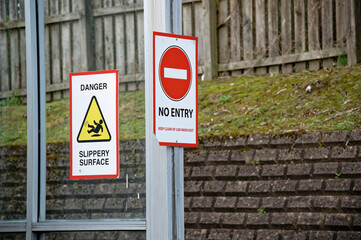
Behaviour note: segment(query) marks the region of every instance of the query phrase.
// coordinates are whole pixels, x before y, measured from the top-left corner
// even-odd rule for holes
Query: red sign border
[[[195,76],[196,98],[196,143],[192,144],[193,143],[184,143],[164,142],[160,142],[158,143],[162,146],[166,146],[187,147],[198,147],[198,39],[197,37],[180,35],[167,33],[159,32],[154,31],[153,34],[153,132],[156,136],[156,111],[155,106],[156,102],[155,95],[155,83],[156,85],[155,78],[156,74],[155,63],[155,37],[157,36],[161,36],[173,38],[176,38],[192,40],[196,41],[196,47],[195,72]]]
[[[119,96],[118,92],[119,78],[119,74],[117,70],[106,70],[102,71],[98,71],[80,72],[70,73],[69,75],[70,83],[69,87],[70,91],[70,178],[71,180],[78,179],[97,179],[114,178],[118,178],[119,176]],[[73,157],[72,153],[73,153],[72,148],[73,144],[72,137],[72,85],[72,77],[74,76],[89,75],[108,74],[110,73],[115,73],[116,75],[116,134],[115,138],[116,144],[116,164],[117,168],[116,170],[116,174],[104,175],[89,175],[73,176]]]

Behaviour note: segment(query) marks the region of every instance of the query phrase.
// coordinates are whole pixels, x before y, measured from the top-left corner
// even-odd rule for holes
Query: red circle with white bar
[[[191,67],[190,62],[187,55],[180,47],[176,46],[172,46],[167,48],[163,54],[160,61],[160,67],[159,71],[160,77],[160,82],[163,90],[167,97],[174,101],[178,101],[183,99],[189,91],[191,84]]]

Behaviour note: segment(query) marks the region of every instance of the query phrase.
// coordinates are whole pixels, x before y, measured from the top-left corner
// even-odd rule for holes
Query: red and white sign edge
[[[91,179],[114,178],[119,178],[119,113],[119,99],[118,94],[119,78],[119,74],[117,70],[104,70],[102,71],[78,72],[70,73],[69,75],[70,83],[69,81],[70,97],[70,179]],[[73,161],[75,152],[74,145],[77,141],[76,140],[79,129],[79,126],[74,126],[74,118],[75,114],[77,117],[84,118],[89,104],[91,99],[90,95],[94,96],[94,93],[89,94],[88,99],[84,100],[89,102],[84,107],[84,111],[80,113],[75,107],[74,105],[77,101],[80,96],[74,97],[77,93],[78,89],[76,91],[74,88],[74,80],[78,77],[85,77],[89,76],[93,78],[105,74],[113,78],[113,75],[115,81],[111,84],[113,93],[115,94],[111,97],[114,98],[114,105],[110,104],[98,103],[102,106],[114,106],[114,109],[111,110],[116,117],[114,118],[115,124],[115,129],[111,130],[112,138],[111,143],[114,145],[113,149],[115,157],[115,161],[113,161],[112,168],[109,174],[109,171],[103,172],[98,168],[96,170],[97,174],[74,174],[75,168]],[[95,142],[95,143],[98,147],[100,144],[99,142]],[[86,145],[91,145],[91,143],[82,143]],[[111,119],[107,119],[108,124]],[[97,95],[98,101],[101,101]],[[103,117],[107,118],[106,116]]]
[[[195,147],[198,147],[198,38],[196,37],[157,32],[153,32],[153,131],[158,141],[161,146]],[[191,65],[191,76],[192,80],[189,91],[183,99],[178,101],[173,101],[169,99],[162,89],[160,81],[159,71],[159,67],[162,56],[167,49],[173,46],[182,49],[187,55]],[[172,108],[194,109],[191,119],[180,119],[168,117],[167,118],[159,117],[159,107],[167,107],[171,111]]]

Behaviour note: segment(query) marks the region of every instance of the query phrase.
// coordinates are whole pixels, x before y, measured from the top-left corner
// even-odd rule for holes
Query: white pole
[[[183,148],[165,147],[160,147],[158,142],[153,132],[153,38],[153,31],[182,34],[181,13],[181,0],[148,0],[144,2],[144,34],[145,56],[145,79],[146,137],[146,213],[147,239],[184,239],[184,210],[183,169]]]

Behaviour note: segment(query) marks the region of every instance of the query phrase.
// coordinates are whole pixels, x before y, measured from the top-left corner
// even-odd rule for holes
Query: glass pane
[[[10,0],[0,1],[0,134],[0,221],[9,220],[18,220],[26,218],[26,158],[27,150],[26,146],[27,132],[26,87],[26,69],[24,13],[24,1]]]
[[[24,233],[1,233],[0,236],[0,240],[25,240],[26,238],[26,234]]]
[[[145,130],[144,112],[143,15],[143,0],[129,1],[116,0],[112,1],[93,1],[91,5],[83,6],[84,1],[72,0],[44,0],[45,28],[46,75],[47,87],[47,150],[46,219],[87,219],[110,218],[145,218],[145,155],[144,136]],[[70,180],[70,112],[69,73],[118,69],[119,78],[119,178],[113,179],[88,179]],[[92,99],[88,98],[88,104],[84,107],[85,111]],[[97,124],[101,124],[99,120],[93,119]],[[87,12],[85,7],[93,8]],[[99,108],[103,108],[99,100]]]
[[[64,232],[46,233],[45,235],[45,239],[48,240],[58,240],[65,239],[63,240],[84,239],[112,239],[117,240],[115,239],[124,240],[141,240],[146,239],[146,232],[144,231],[103,231],[101,232],[96,231],[92,232]]]

